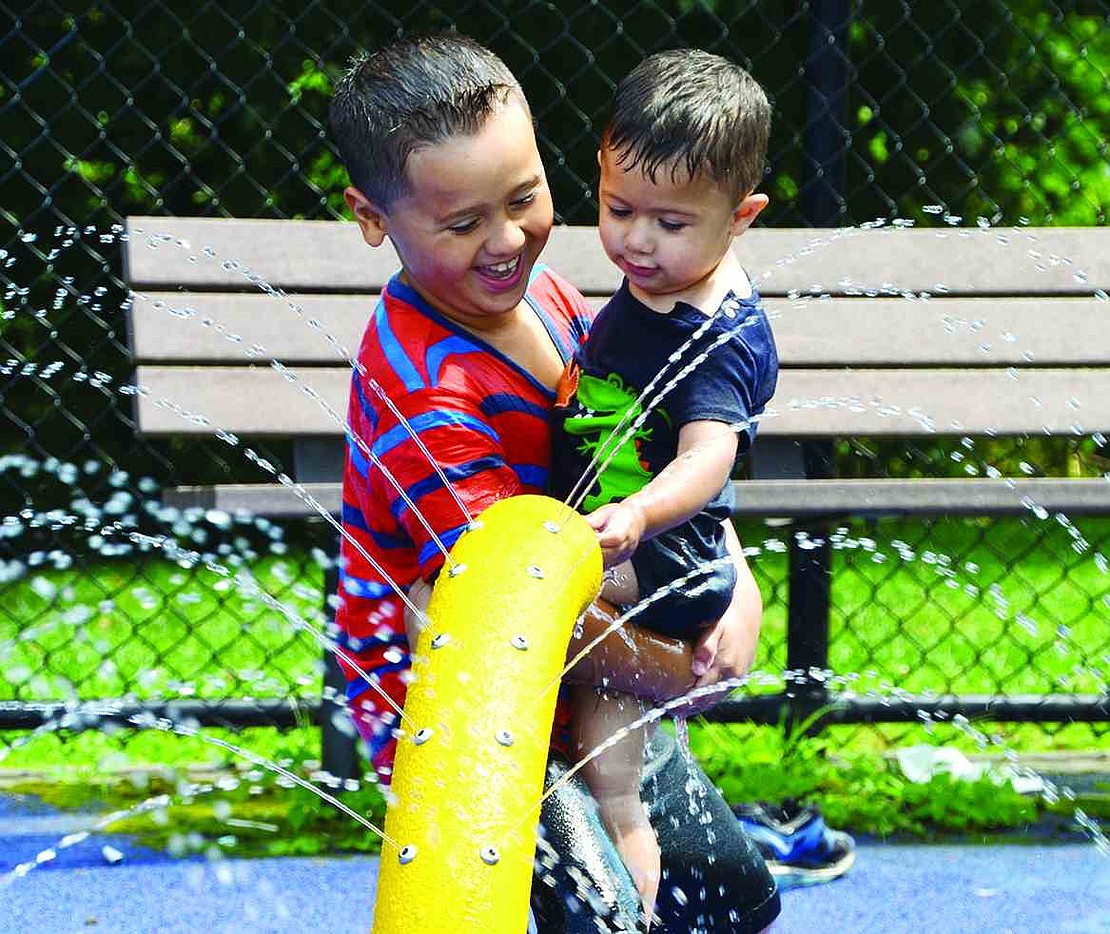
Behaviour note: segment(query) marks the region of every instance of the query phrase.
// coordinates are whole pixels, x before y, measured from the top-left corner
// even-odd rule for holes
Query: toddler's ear
[[[739,236],[749,228],[759,214],[769,203],[769,198],[766,194],[753,192],[745,197],[733,212],[731,223],[731,232],[733,237]]]
[[[349,185],[344,191],[345,200],[354,215],[362,233],[365,242],[372,247],[377,247],[381,245],[387,233],[385,212],[368,198],[358,189]]]

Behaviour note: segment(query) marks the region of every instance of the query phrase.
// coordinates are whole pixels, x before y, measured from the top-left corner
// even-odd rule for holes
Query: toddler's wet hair
[[[621,82],[616,92],[612,116],[603,134],[602,145],[616,153],[618,164],[628,171],[639,167],[653,182],[660,168],[669,169],[673,180],[706,174],[738,199],[753,191],[762,179],[770,132],[771,108],[763,89],[747,71],[726,58],[700,50],[684,49],[657,53],[645,59]]]

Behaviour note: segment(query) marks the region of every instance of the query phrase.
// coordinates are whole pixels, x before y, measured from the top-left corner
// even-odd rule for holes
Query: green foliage
[[[696,723],[690,729],[691,750],[730,803],[795,799],[819,804],[830,826],[877,836],[942,837],[946,835],[981,835],[1031,827],[1044,814],[1059,815],[1057,826],[1041,820],[1037,832],[1052,832],[1072,824],[1077,804],[1094,819],[1110,818],[1110,800],[1104,790],[1050,805],[1016,794],[1008,784],[998,784],[986,777],[968,782],[941,775],[922,785],[908,782],[889,759],[873,752],[833,753],[826,740],[774,728]],[[55,808],[122,812],[163,794],[170,799],[166,806],[134,813],[105,828],[108,832],[134,835],[141,844],[180,856],[200,852],[215,856],[330,855],[380,851],[379,836],[318,796],[269,770],[224,766],[213,772],[174,771],[113,773],[96,770],[42,780],[21,775],[0,782],[5,794],[33,795]],[[377,785],[365,784],[356,789],[335,793],[343,804],[380,828],[384,825],[385,799]],[[304,745],[279,743],[268,752],[280,766],[302,777],[311,777],[317,764],[307,756]]]
[[[1100,17],[1070,13],[1061,18],[1024,4],[1014,11],[1015,26],[1036,44],[1037,56],[1019,48],[1010,52],[999,66],[1007,74],[1010,93],[998,96],[996,82],[988,77],[972,79],[957,89],[969,105],[969,115],[959,132],[966,148],[973,156],[989,150],[989,167],[997,182],[1007,216],[1025,216],[1040,222],[1077,226],[1104,223],[1110,200],[1110,166],[1105,135],[1099,132],[1110,112],[1106,94],[1110,62],[1110,38]],[[1025,85],[1040,90],[1036,100],[1017,99],[1017,91]]]
[[[326,99],[330,99],[333,89],[333,79],[326,69],[320,67],[312,59],[305,59],[302,63],[302,71],[287,85],[290,101],[294,104],[300,104],[305,92],[320,95]]]
[[[64,697],[75,689],[82,697],[157,696],[175,692],[175,685],[187,680],[191,692],[198,697],[319,695],[319,647],[306,630],[296,631],[289,621],[202,568],[189,573],[169,561],[148,561],[139,579],[128,562],[86,562],[79,570],[46,572],[8,587],[8,616],[0,622],[0,666],[6,675],[0,687],[0,699]],[[283,558],[259,559],[249,569],[259,586],[314,628],[320,626],[322,575],[307,556],[300,555],[296,568]],[[21,638],[21,633],[36,628],[35,638]]]
[[[534,110],[559,219],[578,224],[595,223],[596,144],[615,84],[646,52],[685,44],[721,52],[746,64],[772,96],[775,112],[767,187],[773,202],[761,219],[774,226],[805,224],[802,203],[814,170],[803,154],[806,128],[824,104],[810,99],[804,67],[811,54],[812,10],[779,0],[743,5],[695,0],[670,0],[621,6],[553,0],[508,17],[500,8],[451,0],[391,14],[380,4],[345,6],[325,0],[312,17],[291,0],[268,0],[217,18],[195,4],[177,0],[159,5],[160,15],[132,14],[122,7],[87,5],[74,13],[50,4],[31,5],[2,47],[0,95],[7,102],[18,88],[19,106],[8,109],[4,142],[20,161],[5,190],[3,216],[46,240],[59,223],[104,230],[128,214],[333,218],[348,217],[342,193],[348,178],[329,137],[327,107],[335,81],[352,55],[406,31],[454,27],[491,46],[520,77]],[[847,45],[851,68],[843,121],[848,151],[843,224],[899,215],[936,225],[924,206],[939,204],[966,224],[981,216],[1002,224],[1106,224],[1110,202],[1110,164],[1105,127],[1110,116],[1110,31],[1105,28],[1105,2],[1046,5],[1036,0],[903,4],[864,0],[853,5]],[[41,323],[22,315],[5,326],[4,339],[30,360],[63,358],[75,347],[122,382],[131,372],[119,339],[126,329],[111,264],[75,248],[56,258],[47,276],[31,247],[20,260],[20,276],[35,278],[28,307],[47,305],[57,279],[69,275],[86,292],[102,279],[113,288],[100,318],[68,313],[56,337],[44,342]],[[135,444],[125,405],[114,399],[112,419],[67,385],[57,412],[52,399],[29,384],[13,388],[7,405],[36,430],[36,443],[50,453],[85,445],[84,426],[96,423],[96,451],[130,466],[142,459],[167,474],[201,463],[166,444]],[[926,465],[901,441],[877,443],[874,464],[841,458],[846,474],[959,475],[966,468],[948,462],[945,441]],[[1088,441],[1071,450],[1049,439],[1046,460],[1027,459],[1049,474],[1090,475],[1099,467]],[[987,460],[1007,473],[1005,455],[991,443]],[[220,464],[221,480],[244,479],[239,467]]]
[[[1105,11],[1086,4],[1064,4],[1051,10],[1037,0],[1011,0],[1006,3],[962,4],[954,22],[950,6],[916,5],[908,9],[866,1],[860,8],[850,31],[849,50],[859,78],[853,86],[855,136],[852,147],[860,159],[851,166],[847,190],[861,193],[851,212],[857,219],[867,219],[866,205],[875,205],[878,216],[890,214],[876,195],[881,191],[896,202],[899,215],[928,221],[923,206],[936,201],[963,218],[985,217],[998,224],[1104,225],[1110,215],[1110,173],[1105,129],[1110,102],[1110,32],[1105,27]],[[930,37],[923,56],[921,37]]]
[[[957,439],[940,436],[933,439],[919,438],[910,443],[905,440],[861,437],[836,441],[834,458],[837,476],[843,477],[956,478],[972,476],[1008,476],[1098,477],[1110,472],[1110,448],[1102,437],[1034,436],[1010,438],[975,438]]]
[[[832,753],[827,738],[803,736],[804,727],[789,736],[784,729],[703,724],[691,729],[691,750],[730,803],[758,801],[780,802],[788,797],[819,804],[830,826],[883,837],[893,835],[934,836],[949,833],[972,833],[1028,826],[1038,818],[1038,803],[1015,792],[1008,783],[998,783],[986,776],[972,782],[939,774],[926,783],[911,783],[890,759],[871,753]]]
[[[336,215],[350,218],[350,212],[344,198],[343,191],[349,183],[346,169],[336,155],[330,149],[321,152],[309,163],[309,176],[314,187],[318,189],[326,202],[328,209]]]
[[[59,120],[49,128],[53,141],[120,213],[153,207],[183,214],[200,210],[237,215],[334,216],[343,209],[334,193],[344,180],[326,133],[327,101],[348,57],[360,47],[377,45],[397,30],[455,27],[494,47],[521,76],[543,130],[557,205],[575,223],[593,222],[596,205],[580,197],[595,177],[594,147],[613,83],[646,51],[679,44],[705,47],[744,60],[776,100],[773,152],[771,222],[798,223],[796,199],[808,173],[799,151],[808,103],[797,70],[808,54],[811,21],[786,3],[772,2],[744,11],[701,0],[660,0],[619,18],[622,28],[614,42],[615,11],[561,1],[511,23],[452,2],[393,21],[370,10],[345,10],[339,21],[328,15],[297,21],[295,42],[283,0],[273,0],[234,23],[200,21],[188,3],[170,3],[167,17],[143,17],[129,24],[125,43],[113,11],[90,8],[79,17],[35,12],[21,24],[29,39],[26,59],[9,65],[27,106],[47,116],[67,111],[66,84],[79,87],[82,112],[94,116],[104,135],[90,144],[82,122]],[[1071,224],[1104,223],[1110,201],[1110,171],[1104,127],[1109,113],[1110,36],[1102,11],[1076,3],[1052,11],[1036,0],[960,4],[955,23],[948,6],[897,6],[866,0],[855,6],[847,41],[853,71],[847,127],[852,133],[847,221],[889,216],[892,198],[899,214],[923,219],[922,206],[938,200],[955,214]],[[20,152],[40,130],[38,126],[13,124],[8,144]],[[182,54],[160,56],[157,78],[150,79],[150,57],[172,47]],[[34,70],[55,72],[61,81],[25,80]],[[50,187],[49,159],[32,169]],[[119,86],[136,88],[128,102],[120,99]],[[87,71],[97,61],[107,61],[107,70]],[[16,215],[35,206],[11,204]],[[132,108],[154,127],[134,120]],[[907,171],[907,156],[920,170]]]
[[[101,186],[114,176],[117,167],[112,162],[102,161],[83,160],[72,157],[68,157],[65,162],[66,170],[77,173],[92,185]]]

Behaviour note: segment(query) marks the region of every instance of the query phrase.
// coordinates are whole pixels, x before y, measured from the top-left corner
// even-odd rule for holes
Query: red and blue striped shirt
[[[388,579],[406,591],[419,577],[431,581],[444,560],[428,526],[448,550],[465,528],[467,519],[430,462],[432,457],[474,517],[494,502],[515,494],[544,492],[550,457],[548,413],[555,394],[499,351],[439,313],[397,275],[390,281],[365,330],[352,375],[343,488],[339,597],[336,618],[347,660],[341,659],[348,682],[347,697],[380,776],[388,781],[395,746],[393,732],[400,719],[367,680],[376,683],[399,708],[403,704],[409,664],[402,603]],[[533,273],[525,296],[566,363],[586,336],[593,313],[578,290],[540,264]]]

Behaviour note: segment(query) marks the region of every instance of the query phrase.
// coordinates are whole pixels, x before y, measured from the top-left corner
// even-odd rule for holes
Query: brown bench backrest
[[[737,243],[742,260],[766,298],[783,362],[780,388],[760,430],[763,436],[815,436],[1090,432],[1110,428],[1110,304],[1092,294],[1110,288],[1110,229],[945,229],[753,230]],[[181,418],[175,407],[207,416],[213,424],[244,435],[316,436],[340,433],[329,414],[268,363],[276,357],[341,413],[345,408],[351,356],[379,291],[398,265],[391,248],[367,248],[354,225],[330,222],[135,217],[128,220],[127,279],[136,296],[129,320],[138,381],[151,391],[137,401],[140,430],[157,436],[212,431]],[[599,303],[619,285],[619,275],[604,257],[593,228],[556,228],[543,258]]]

